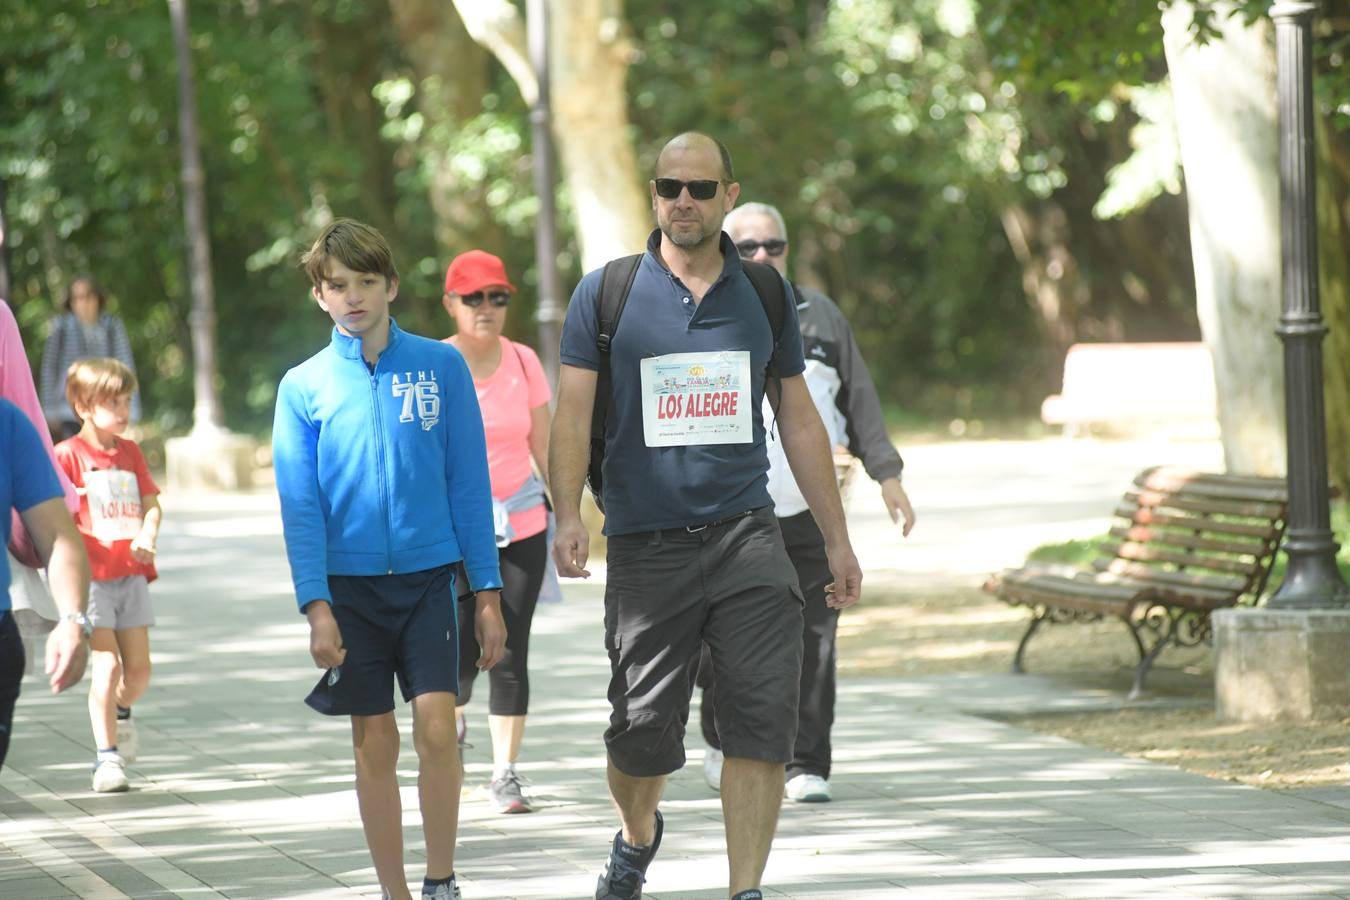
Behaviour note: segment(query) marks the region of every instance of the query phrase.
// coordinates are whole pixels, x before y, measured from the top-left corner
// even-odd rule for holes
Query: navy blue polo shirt
[[[689,290],[659,260],[660,232],[653,230],[611,345],[611,386],[613,402],[607,421],[604,468],[605,534],[614,535],[698,524],[773,503],[768,492],[764,423],[761,410],[767,364],[774,346],[771,325],[730,238],[722,233],[723,272],[696,306]],[[667,354],[749,350],[752,385],[752,439],[749,443],[647,447],[643,430],[640,361]],[[594,270],[584,277],[572,295],[563,329],[560,358],[563,364],[597,371],[597,305],[603,270]],[[805,367],[797,315],[790,288],[785,288],[788,297],[777,360],[781,377],[800,375]]]

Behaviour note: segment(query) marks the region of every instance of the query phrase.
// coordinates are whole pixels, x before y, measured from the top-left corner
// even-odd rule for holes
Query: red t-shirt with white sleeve
[[[474,381],[485,432],[491,489],[494,499],[504,501],[517,491],[532,474],[530,446],[531,414],[534,409],[549,402],[551,390],[537,354],[528,346],[500,337],[501,349],[499,366],[488,378]],[[534,508],[510,514],[510,520],[516,541],[542,533],[547,528],[547,511],[542,503]]]
[[[114,449],[109,451],[93,446],[77,435],[56,445],[55,451],[58,462],[80,494],[80,508],[76,516],[76,524],[84,539],[93,579],[103,581],[142,574],[151,582],[158,576],[154,565],[137,562],[131,554],[131,543],[141,530],[143,519],[142,497],[159,494],[159,489],[153,480],[139,448],[133,441],[116,438]]]

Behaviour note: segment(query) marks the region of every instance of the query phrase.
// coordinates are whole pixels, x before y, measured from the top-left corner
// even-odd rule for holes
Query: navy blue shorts
[[[304,702],[326,715],[371,716],[386,714],[394,709],[393,685],[396,678],[405,703],[421,694],[435,692],[458,693],[458,640],[453,567],[448,565],[412,573],[371,576],[329,576],[334,615],[347,653],[343,665],[327,671]]]

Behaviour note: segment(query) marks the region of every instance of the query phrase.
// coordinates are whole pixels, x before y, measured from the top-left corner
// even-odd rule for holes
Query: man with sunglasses
[[[625,313],[607,346],[611,381],[603,480],[608,546],[604,641],[611,661],[608,785],[622,824],[595,895],[598,900],[639,898],[649,864],[660,846],[664,823],[658,808],[667,776],[685,764],[683,741],[692,688],[690,676],[706,641],[721,692],[717,726],[726,754],[722,796],[732,900],[757,900],[783,794],[785,764],[792,760],[800,666],[803,599],[780,536],[767,487],[766,425],[761,406],[766,389],[777,395],[775,428],[823,534],[833,581],[822,588],[826,604],[843,609],[859,601],[862,574],[850,545],[834,474],[829,441],[801,376],[805,365],[795,311],[786,283],[781,334],[777,335],[722,223],[739,195],[727,149],[708,135],[687,132],[664,145],[649,186],[656,224],[629,291]],[[558,520],[553,555],[561,576],[585,577],[590,544],[578,510],[589,457],[590,423],[602,351],[597,344],[597,305],[603,273],[588,273],[573,294],[563,331],[558,398],[549,461]]]
[[[787,767],[786,797],[797,802],[830,801],[831,730],[834,719],[837,623],[840,611],[824,603],[822,588],[831,578],[824,537],[814,521],[775,435],[768,435],[769,487],[784,542],[806,598],[797,736],[792,760]],[[804,378],[833,445],[846,447],[861,460],[868,475],[880,484],[883,502],[893,522],[903,519],[902,534],[908,537],[916,518],[901,481],[903,461],[888,437],[877,391],[846,319],[835,303],[822,293],[793,284],[806,360]],[[786,277],[788,254],[787,231],[780,211],[766,203],[747,203],[734,209],[723,224],[742,258],[768,264]],[[710,786],[719,789],[722,771],[722,747],[716,727],[717,683],[705,666],[700,679],[706,684],[700,708],[702,730],[710,750],[705,754],[704,775]]]

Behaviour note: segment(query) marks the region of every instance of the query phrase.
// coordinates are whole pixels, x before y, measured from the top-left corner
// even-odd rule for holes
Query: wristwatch
[[[85,637],[91,637],[94,629],[94,624],[85,613],[79,612],[64,613],[61,617],[61,621],[72,621],[79,625],[82,630]]]

